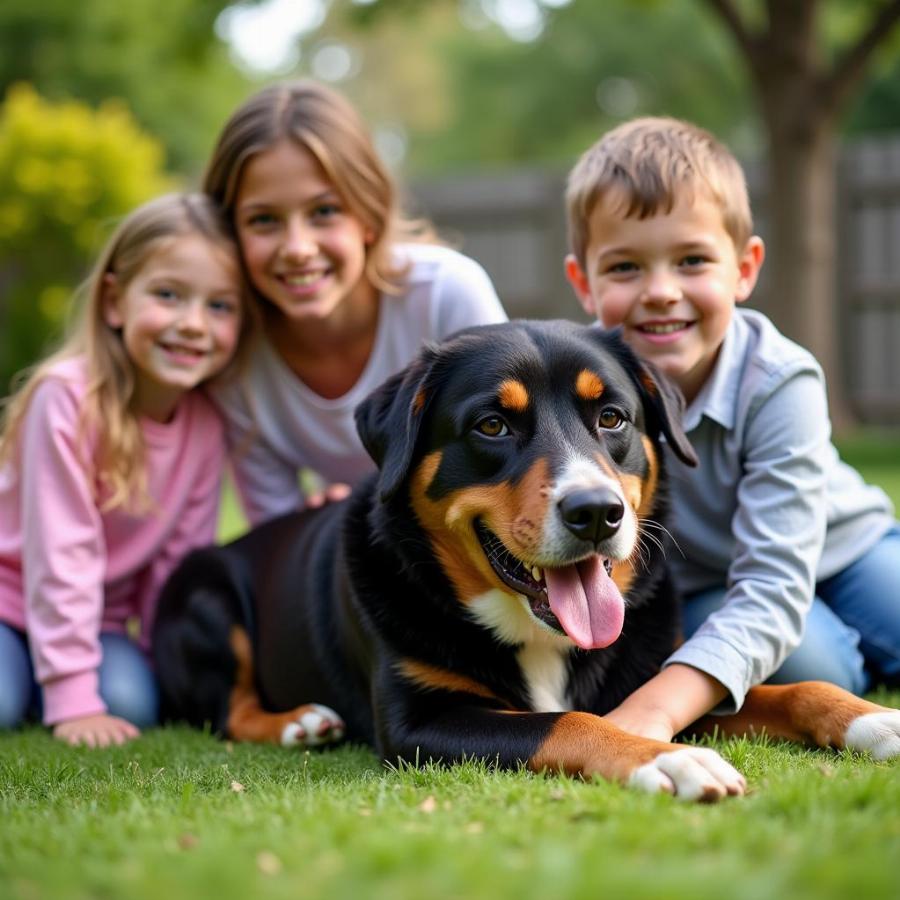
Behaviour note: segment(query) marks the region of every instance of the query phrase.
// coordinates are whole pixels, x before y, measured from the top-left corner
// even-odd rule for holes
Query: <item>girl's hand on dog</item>
[[[56,724],[53,729],[53,737],[74,746],[82,744],[93,748],[120,745],[139,736],[141,732],[136,726],[124,719],[106,714],[97,714],[69,720]]]
[[[350,495],[351,489],[349,485],[342,483],[335,483],[327,486],[324,490],[315,492],[307,496],[305,502],[306,508],[318,508],[329,502],[336,502],[344,499]]]

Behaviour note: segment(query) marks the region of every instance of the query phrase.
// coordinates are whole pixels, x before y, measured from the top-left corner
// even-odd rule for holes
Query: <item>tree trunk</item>
[[[855,418],[848,402],[839,339],[836,200],[837,182],[836,133],[839,116],[859,82],[871,53],[889,34],[900,15],[900,0],[884,0],[856,39],[828,66],[817,23],[822,13],[823,0],[763,0],[767,25],[761,29],[751,26],[736,0],[705,0],[733,36],[750,72],[769,139],[767,199],[770,225],[767,243],[768,259],[764,276],[765,294],[762,305],[783,332],[813,352],[826,374],[832,423],[836,431],[852,427]]]
[[[854,417],[846,396],[838,329],[839,320],[836,255],[836,181],[837,167],[835,130],[829,118],[812,110],[803,113],[786,111],[783,106],[778,111],[768,108],[769,153],[768,202],[770,229],[767,242],[766,283],[768,288],[765,308],[781,331],[810,351],[822,365],[827,379],[830,412],[835,430],[845,430],[853,424]]]

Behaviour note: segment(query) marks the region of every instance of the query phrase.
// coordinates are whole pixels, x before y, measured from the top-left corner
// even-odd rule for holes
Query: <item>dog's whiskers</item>
[[[666,536],[678,552],[684,557],[685,555],[677,541],[672,534],[670,530],[656,520],[645,518],[639,518],[639,524],[643,530],[643,535],[655,541],[663,552],[667,549],[659,536],[651,533],[654,530]]]
[[[646,546],[644,545],[643,540],[640,540],[635,546],[634,550],[629,558],[629,562],[638,561],[645,572],[649,570],[649,560],[650,554]]]

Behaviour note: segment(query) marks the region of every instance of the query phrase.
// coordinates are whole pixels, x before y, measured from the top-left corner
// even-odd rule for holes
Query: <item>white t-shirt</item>
[[[227,421],[234,476],[247,517],[253,525],[299,508],[304,504],[297,477],[301,468],[311,468],[329,483],[342,482],[352,485],[375,467],[358,438],[354,418],[355,407],[389,377],[408,365],[425,342],[442,340],[463,327],[506,321],[506,316],[486,271],[475,261],[451,249],[434,245],[409,244],[397,247],[400,258],[411,263],[401,295],[380,295],[377,330],[371,355],[357,383],[343,396],[329,400],[315,393],[295,375],[266,340],[256,349],[243,379],[220,388],[215,396]]]

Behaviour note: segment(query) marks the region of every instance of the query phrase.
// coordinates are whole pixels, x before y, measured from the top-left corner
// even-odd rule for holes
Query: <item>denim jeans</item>
[[[140,728],[145,728],[157,724],[159,701],[157,684],[149,665],[140,649],[124,635],[112,633],[100,634],[102,659],[99,671],[99,688],[101,697],[107,706],[109,714],[123,718]],[[40,719],[42,710],[41,691],[34,678],[32,663],[25,634],[0,622],[0,728],[12,728],[31,718]]]
[[[877,683],[900,684],[900,525],[895,525],[870,551],[839,573],[818,583],[801,644],[769,679],[769,683],[789,683],[806,680],[823,680],[837,684],[856,694],[864,693]],[[709,615],[724,604],[726,592],[724,588],[713,588],[686,597],[683,606],[683,625],[685,636],[691,636]]]

